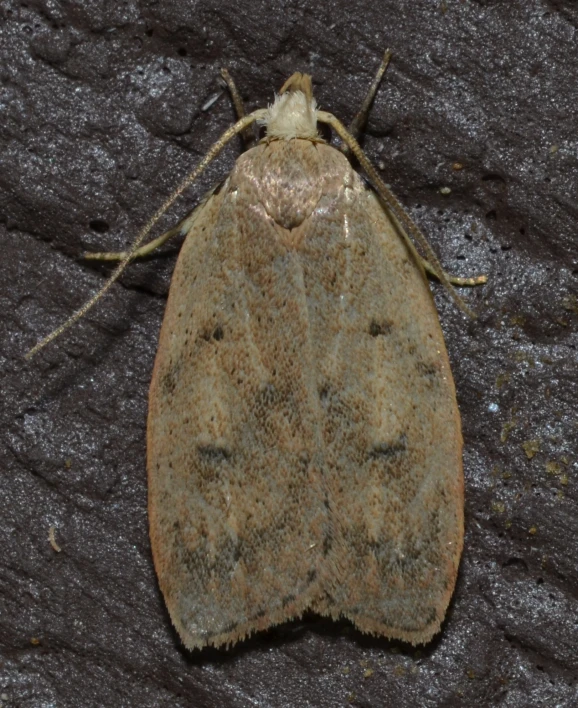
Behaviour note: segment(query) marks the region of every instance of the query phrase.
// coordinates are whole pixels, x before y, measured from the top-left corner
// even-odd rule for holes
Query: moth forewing
[[[150,389],[148,431],[149,509],[152,547],[158,578],[173,622],[187,648],[227,644],[312,609],[324,615],[349,617],[360,630],[417,644],[427,642],[440,628],[454,587],[463,541],[463,486],[460,420],[443,336],[421,265],[372,191],[366,188],[343,154],[323,142],[316,132],[317,114],[309,77],[296,73],[263,116],[268,137],[240,157],[223,186],[196,212],[175,268]]]

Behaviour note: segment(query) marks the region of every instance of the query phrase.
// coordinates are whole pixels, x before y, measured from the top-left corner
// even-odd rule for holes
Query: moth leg
[[[472,287],[485,284],[488,278],[487,275],[480,275],[469,277],[464,277],[454,276],[444,271],[444,273],[451,284],[455,286],[464,287]],[[431,277],[433,277],[439,280],[439,276],[435,268],[425,259],[418,255],[422,265],[427,274]]]
[[[238,120],[244,118],[246,114],[242,98],[240,93],[232,77],[226,68],[221,68],[220,73],[230,93]],[[244,148],[247,149],[256,141],[252,127],[248,127],[240,133]]]
[[[196,168],[191,172],[187,176],[142,228],[124,259],[120,261],[109,278],[103,285],[82,307],[77,310],[63,323],[40,341],[25,354],[25,359],[29,360],[37,353],[80,319],[106,294],[120,277],[133,257],[138,251],[153,227],[159,219],[172,205],[185,190],[198,178],[232,138],[240,133],[249,125],[266,117],[267,111],[263,109],[251,113],[226,130],[217,141],[210,148]],[[194,214],[189,217],[192,222]]]
[[[197,206],[183,219],[175,226],[135,251],[130,261],[147,256],[160,247],[167,241],[174,236],[181,235],[185,236],[191,229],[196,211],[205,204],[210,197],[220,188],[219,184],[205,194]],[[87,260],[112,261],[121,261],[128,255],[127,251],[119,252],[85,252],[82,257]]]
[[[349,126],[348,131],[352,135],[358,140],[360,135],[365,128],[370,110],[377,91],[393,54],[388,48],[384,54],[382,61],[361,107]],[[346,145],[342,145],[341,149],[345,155],[350,154],[350,148]]]
[[[145,257],[164,244],[168,240],[181,232],[181,224],[180,224],[164,233],[162,235],[146,244],[137,250],[131,258],[131,261],[135,259]],[[87,260],[112,261],[121,261],[126,258],[128,251],[122,251],[120,252],[85,252],[82,257]]]
[[[392,218],[399,232],[413,256],[423,269],[427,275],[444,284],[444,280],[454,286],[463,287],[472,287],[485,284],[488,278],[485,274],[476,276],[468,277],[453,276],[440,267],[439,269],[435,267],[425,258],[418,252],[403,226],[395,214],[389,212],[390,217]]]

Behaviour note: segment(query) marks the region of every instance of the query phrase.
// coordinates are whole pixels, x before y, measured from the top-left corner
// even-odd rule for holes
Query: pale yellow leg
[[[172,237],[181,233],[185,233],[183,227],[193,212],[176,226],[161,235],[144,246],[138,249],[131,255],[130,260],[131,261],[148,256]],[[229,72],[226,68],[222,68],[220,72],[222,77],[225,82],[230,93],[238,120],[245,118],[246,114],[240,93],[234,81]],[[83,259],[90,260],[107,261],[109,262],[126,260],[128,254],[127,250],[120,252],[84,252]],[[240,133],[245,147],[255,140],[250,127],[248,127]]]
[[[470,277],[464,277],[454,276],[446,272],[445,274],[448,280],[452,285],[462,287],[472,287],[485,284],[488,279],[486,275],[481,275]],[[420,256],[420,259],[423,267],[429,276],[434,277],[438,280],[440,280],[435,268],[431,266],[429,262]]]
[[[158,220],[187,188],[193,183],[232,138],[256,121],[262,120],[266,115],[266,110],[258,110],[238,121],[234,126],[224,132],[216,143],[214,143],[197,167],[189,174],[172,194],[149,220],[139,233],[131,248],[125,255],[124,259],[120,261],[112,274],[100,290],[62,324],[35,345],[24,357],[28,360],[81,318],[107,293],[122,274],[135,253],[139,251],[151,229]]]
[[[181,231],[183,222],[180,222],[178,225],[167,231],[157,238],[151,241],[135,251],[130,258],[131,261],[148,255],[161,246],[172,237],[179,234]],[[112,261],[122,261],[127,257],[128,253],[126,250],[121,252],[85,252],[82,257],[87,260]]]
[[[399,227],[400,232],[410,249],[415,252],[415,248],[407,235],[411,235],[427,255],[428,270],[433,271],[438,279],[444,286],[458,307],[466,314],[475,320],[476,316],[454,289],[449,277],[444,271],[435,253],[420,229],[413,221],[399,201],[384,182],[363,151],[359,144],[335,116],[324,111],[317,111],[318,122],[327,123],[348,146],[371,181],[380,201],[393,221]],[[482,284],[483,275],[474,279],[471,284]],[[469,284],[470,279],[465,279],[465,283]]]
[[[388,48],[385,53],[381,63],[360,110],[352,121],[347,132],[357,140],[364,128],[376,93],[391,59],[392,53]],[[468,277],[453,276],[442,271],[443,275],[448,282],[455,286],[462,287],[471,287],[481,285],[487,283],[487,276],[483,275]],[[430,264],[427,260],[421,257],[416,250],[415,254],[420,260],[424,269],[428,275],[434,277],[444,283],[444,277],[440,277],[438,269]],[[352,149],[345,143],[342,148],[343,152],[347,154]],[[402,229],[401,224],[398,224]]]
[[[185,223],[192,216],[192,212],[176,226],[161,235],[144,246],[136,250],[130,257],[130,261],[150,255],[154,251],[175,235],[189,231],[184,229]],[[220,72],[222,77],[225,82],[230,93],[238,120],[244,119],[246,115],[241,95],[234,81],[229,72],[226,68],[222,68]],[[113,262],[114,261],[122,261],[126,259],[128,255],[127,251],[120,252],[85,252],[82,257],[87,260],[93,260]],[[246,148],[254,141],[254,136],[251,130],[250,125],[240,132],[244,144]],[[212,192],[212,191],[202,200],[204,201]]]

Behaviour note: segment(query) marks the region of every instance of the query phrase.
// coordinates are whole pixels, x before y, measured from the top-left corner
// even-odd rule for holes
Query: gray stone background
[[[578,271],[576,185],[578,158],[578,6],[569,0],[383,0],[246,2],[207,0],[57,2],[0,0],[1,429],[0,464],[0,700],[2,707],[231,706],[577,706],[578,562],[577,377]],[[455,377],[465,433],[466,539],[458,586],[441,635],[420,650],[359,634],[347,625],[310,616],[252,638],[229,651],[185,652],[172,628],[155,579],[147,534],[145,448],[147,391],[177,243],[130,269],[97,308],[29,364],[21,356],[100,287],[110,270],[80,261],[82,250],[121,249],[234,118],[229,98],[218,84],[218,67],[228,65],[251,109],[265,105],[293,70],[311,72],[320,106],[348,122],[357,110],[386,45],[395,56],[369,121],[365,150],[430,239],[448,270],[463,275],[488,272],[489,285],[463,293],[480,318],[469,322],[433,283]],[[241,144],[235,140],[160,224],[169,227],[230,170]],[[50,526],[62,551],[57,553],[47,541]]]

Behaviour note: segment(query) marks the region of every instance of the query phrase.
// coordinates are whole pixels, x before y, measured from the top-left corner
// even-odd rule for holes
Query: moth
[[[428,642],[439,630],[454,589],[463,542],[463,486],[461,425],[446,348],[421,259],[405,233],[416,235],[436,276],[454,292],[430,247],[366,158],[354,136],[333,115],[317,109],[310,76],[296,73],[287,81],[271,106],[244,116],[236,87],[226,74],[241,119],[211,148],[204,160],[155,215],[126,254],[95,256],[122,260],[106,286],[62,327],[34,348],[33,353],[81,315],[113,284],[129,261],[151,247],[139,248],[156,220],[231,139],[256,121],[265,127],[264,139],[239,157],[230,175],[177,227],[152,245],[179,231],[186,234],[172,281],[150,388],[147,442],[150,535],[156,572],[173,623],[187,649],[227,645],[310,610],[334,618],[347,617],[361,631],[418,644]],[[329,124],[357,159],[373,186],[363,180],[344,153],[320,137],[318,123]],[[390,55],[386,54],[357,123],[363,121]],[[480,278],[457,280],[461,285],[483,282]]]

